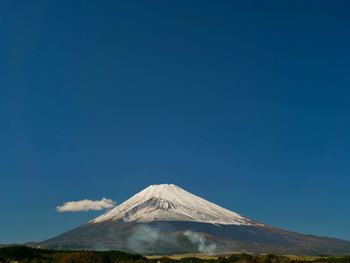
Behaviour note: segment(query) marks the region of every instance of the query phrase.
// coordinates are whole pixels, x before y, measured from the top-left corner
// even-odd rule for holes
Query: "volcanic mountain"
[[[162,184],[149,186],[120,205],[91,221],[72,230],[40,243],[41,247],[65,249],[119,250],[146,254],[194,253],[198,252],[219,254],[237,252],[261,253],[300,254],[350,254],[350,242],[332,238],[300,234],[276,228],[251,220],[190,193],[173,184]]]

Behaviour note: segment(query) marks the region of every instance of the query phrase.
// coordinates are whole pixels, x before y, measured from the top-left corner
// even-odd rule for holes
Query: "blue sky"
[[[1,180],[0,201],[0,243],[40,241],[84,223],[102,212],[58,213],[56,207],[66,201],[108,198],[120,203],[150,184],[173,183],[216,203],[264,223],[304,233],[332,236],[350,240],[350,190],[350,112],[349,108],[350,94],[350,36],[349,3],[344,1],[22,1],[2,1],[0,5],[0,169]]]

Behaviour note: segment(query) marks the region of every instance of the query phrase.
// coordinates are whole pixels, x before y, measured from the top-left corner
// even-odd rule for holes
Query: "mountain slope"
[[[152,185],[113,209],[84,225],[41,243],[42,247],[68,249],[121,250],[146,254],[163,254],[200,252],[205,253],[224,253],[237,252],[260,253],[303,254],[350,254],[350,242],[335,239],[299,234],[261,224],[212,203],[190,193],[174,185]]]
[[[256,223],[235,213],[190,193],[173,184],[163,184],[161,185],[151,185],[125,202],[99,217],[91,221],[91,223],[98,223],[110,220],[121,220],[125,222],[141,222],[164,221],[188,221],[226,225],[251,225]]]

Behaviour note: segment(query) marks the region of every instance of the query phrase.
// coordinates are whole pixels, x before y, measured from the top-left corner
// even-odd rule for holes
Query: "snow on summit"
[[[207,223],[218,225],[251,225],[256,224],[255,222],[243,217],[236,213],[226,209],[188,192],[181,188],[173,184],[161,184],[157,185],[151,185],[135,195],[120,205],[91,221],[89,223],[98,223],[106,221],[142,222],[163,221],[187,221]]]

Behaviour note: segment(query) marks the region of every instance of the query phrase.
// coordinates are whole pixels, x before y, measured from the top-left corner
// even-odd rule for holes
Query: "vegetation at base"
[[[302,257],[292,257],[277,255],[262,255],[236,254],[229,256],[210,259],[203,259],[194,257],[190,257],[179,259],[174,259],[166,257],[148,259],[140,255],[126,253],[118,251],[78,251],[56,250],[38,249],[25,246],[8,246],[0,248],[0,263],[8,263],[12,262],[25,263],[77,263],[114,263],[118,262],[123,263],[202,263],[304,263],[350,263],[350,256],[338,257],[316,257],[307,259]]]
[[[144,262],[147,260],[143,256],[134,254],[129,254],[124,252],[116,251],[83,251],[53,250],[41,249],[33,248],[25,246],[9,246],[0,248],[0,262],[3,263],[15,262],[22,263],[47,263],[51,262],[58,263],[103,263],[126,262]]]

